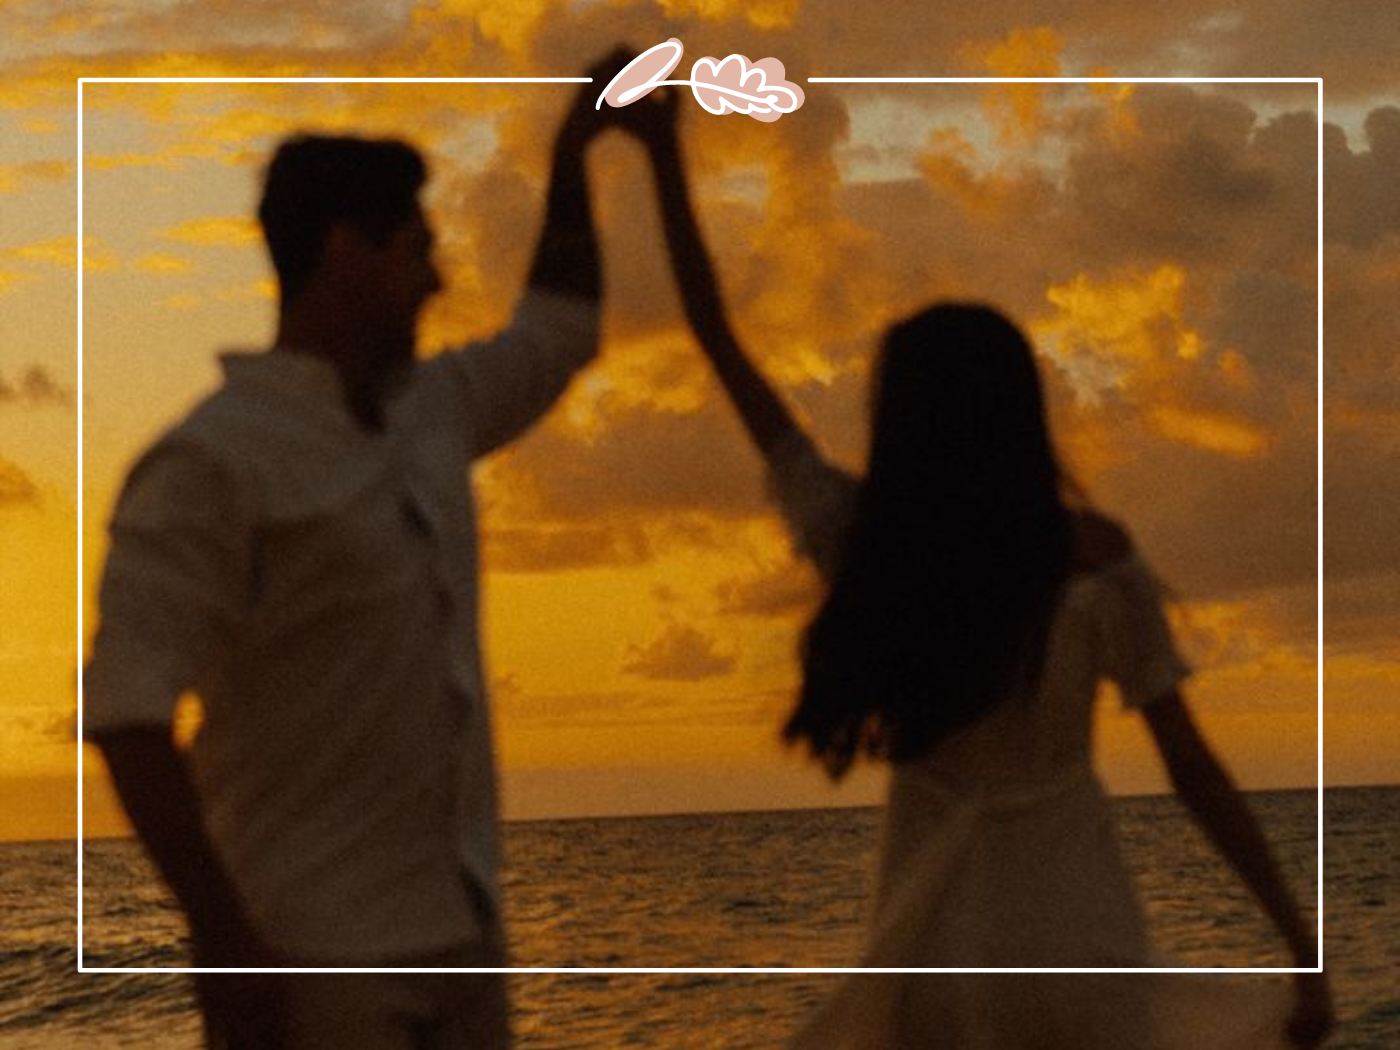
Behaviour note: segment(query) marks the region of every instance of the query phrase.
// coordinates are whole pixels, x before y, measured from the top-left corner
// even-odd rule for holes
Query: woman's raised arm
[[[798,429],[795,420],[766,379],[757,371],[734,336],[724,310],[713,266],[697,225],[677,133],[677,95],[664,89],[628,108],[639,110],[633,119],[646,129],[639,135],[651,153],[669,253],[687,319],[754,441],[767,456],[781,439]]]

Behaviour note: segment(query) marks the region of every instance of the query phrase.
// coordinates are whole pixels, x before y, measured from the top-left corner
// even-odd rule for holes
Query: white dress
[[[1110,968],[1170,965],[1152,957],[1142,914],[1121,856],[1110,807],[1090,764],[1092,707],[1101,678],[1114,680],[1125,705],[1136,709],[1169,692],[1188,673],[1173,644],[1152,574],[1135,554],[1070,580],[1049,631],[1043,677],[1036,694],[1010,699],[986,718],[941,741],[928,756],[893,768],[870,937],[860,966],[872,968]],[[1287,986],[1202,975],[948,973],[944,974],[861,974],[849,978],[797,1037],[796,1050],[888,1050],[921,1047],[967,1050],[1283,1050]],[[799,548],[829,572],[857,483],[822,461],[805,437],[796,434],[771,455],[770,480]]]

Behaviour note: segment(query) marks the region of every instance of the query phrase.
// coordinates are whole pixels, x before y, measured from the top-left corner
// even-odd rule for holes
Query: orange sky
[[[280,134],[303,125],[410,135],[435,159],[430,199],[450,285],[425,324],[425,349],[495,330],[514,305],[539,220],[547,141],[572,88],[546,85],[89,85],[84,92],[84,519],[78,524],[74,76],[572,75],[619,38],[640,48],[677,35],[688,55],[780,56],[790,75],[1280,75],[1329,77],[1326,142],[1328,781],[1393,780],[1399,565],[1381,530],[1395,521],[1397,280],[1400,275],[1400,117],[1391,65],[1363,23],[1318,38],[1261,2],[1227,16],[1203,1],[1194,20],[1143,13],[1105,23],[1090,3],[1040,4],[1038,19],[1006,17],[995,4],[938,18],[912,3],[890,5],[887,24],[853,28],[835,3],[505,4],[451,0],[388,16],[374,4],[224,4],[107,5],[97,14],[45,0],[20,0],[0,56],[13,71],[0,91],[0,483],[0,747],[13,806],[0,835],[71,834],[80,529],[86,549],[81,592],[90,604],[113,493],[131,456],[214,382],[217,349],[267,342],[272,289],[251,216],[259,165]],[[686,108],[684,129],[708,230],[741,334],[837,460],[861,463],[866,366],[884,323],[938,296],[990,299],[1021,320],[1038,341],[1069,465],[1105,509],[1122,516],[1175,593],[1201,719],[1246,785],[1306,785],[1316,780],[1317,618],[1316,93],[1311,86],[1079,88],[806,85],[807,105],[773,125]],[[603,142],[592,160],[608,270],[604,358],[525,442],[477,468],[486,540],[486,636],[510,814],[865,803],[879,797],[877,775],[836,791],[774,740],[795,680],[794,642],[817,592],[791,556],[764,496],[759,466],[679,321],[641,158],[626,142]],[[1107,705],[1101,725],[1105,774],[1122,791],[1162,786],[1138,725]],[[113,826],[95,802],[93,827]]]

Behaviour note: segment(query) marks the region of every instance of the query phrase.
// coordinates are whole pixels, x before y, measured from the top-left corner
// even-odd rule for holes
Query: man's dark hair
[[[281,143],[267,169],[258,215],[285,301],[301,292],[319,261],[327,233],[335,222],[346,222],[377,245],[385,244],[394,231],[415,212],[418,192],[428,177],[425,163],[417,148],[398,140],[300,134]]]

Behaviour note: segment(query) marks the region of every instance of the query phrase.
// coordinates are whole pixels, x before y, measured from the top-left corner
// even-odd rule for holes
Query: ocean
[[[514,965],[554,967],[812,967],[852,965],[860,949],[879,825],[878,809],[840,809],[526,822],[508,825],[506,888]],[[200,1033],[183,975],[76,973],[76,850],[72,841],[0,844],[0,894],[7,929],[0,975],[0,1050],[118,1049],[196,1050]],[[614,1050],[619,1047],[698,1050],[778,1048],[841,978],[832,974],[513,974],[510,979],[519,1050]],[[1330,1046],[1342,1050],[1394,1050],[1400,1040],[1400,787],[1329,789],[1325,802],[1325,960],[1342,1021]],[[1116,799],[1114,803],[1126,849],[1161,952],[1190,966],[1287,966],[1270,927],[1170,796]],[[173,966],[185,963],[181,918],[131,841],[99,839],[85,850],[85,960],[91,966]],[[1316,798],[1312,792],[1269,792],[1249,796],[1296,891],[1312,910],[1317,885]]]

